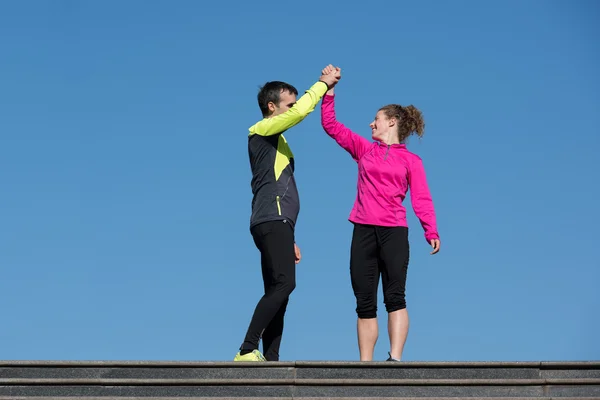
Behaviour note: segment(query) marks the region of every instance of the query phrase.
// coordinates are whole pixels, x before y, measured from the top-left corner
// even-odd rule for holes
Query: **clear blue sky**
[[[303,92],[318,79],[320,71],[328,62],[340,66],[344,74],[336,93],[339,120],[368,138],[368,125],[378,108],[388,103],[415,104],[426,118],[426,137],[409,141],[409,148],[423,157],[437,211],[442,243],[440,255],[432,256],[408,201],[411,248],[407,295],[411,324],[404,360],[600,360],[600,261],[597,253],[600,102],[600,7],[595,1],[381,1],[338,3],[317,2],[85,1],[10,1],[0,2],[0,333],[0,359],[231,360],[239,347],[262,288],[259,259],[248,229],[251,194],[246,130],[261,117],[255,99],[259,85],[269,80],[286,80]],[[322,131],[319,108],[286,136],[295,154],[301,208],[296,237],[303,254],[287,315],[281,360],[356,360],[355,305],[349,278],[350,212],[355,196],[356,164]],[[380,295],[380,335],[375,359],[387,358],[386,316]]]

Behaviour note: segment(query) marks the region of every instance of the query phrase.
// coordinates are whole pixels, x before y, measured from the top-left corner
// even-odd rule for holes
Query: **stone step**
[[[534,399],[555,400],[581,400],[583,397],[542,397],[538,398],[526,397],[476,397],[477,400],[530,400]],[[144,397],[143,400],[207,400],[207,397]],[[405,397],[401,400],[455,400],[462,399],[465,397]],[[68,397],[52,397],[52,400],[107,400],[106,396],[100,397],[74,397],[70,396]],[[394,399],[394,397],[383,398],[381,397],[335,397],[334,400],[380,400],[385,399],[387,400]],[[48,400],[48,396],[24,397],[6,397],[0,396],[0,400]],[[289,400],[293,397],[249,397],[253,400]],[[239,397],[211,397],[210,400],[239,400]],[[110,399],[123,400],[140,400],[140,397],[110,397]],[[331,397],[312,397],[304,399],[308,400],[331,400]],[[585,397],[582,399],[596,399],[596,397]]]
[[[600,378],[600,363],[583,362],[570,364],[542,363],[400,363],[378,362],[367,363],[355,362],[303,362],[290,363],[246,363],[220,362],[173,363],[159,362],[30,362],[0,362],[0,380],[11,379],[182,379],[211,379],[215,380],[232,379],[254,380],[265,379],[408,379],[414,380],[423,379],[433,380],[466,379],[587,379]]]
[[[245,386],[241,385],[235,386],[224,385],[214,386],[62,386],[58,385],[42,386],[22,386],[0,387],[0,398],[20,398],[43,397],[55,399],[59,397],[78,397],[87,399],[97,397],[116,399],[127,398],[188,398],[192,397],[213,398],[235,398],[276,397],[289,399],[294,398],[338,398],[343,397],[356,399],[365,397],[402,399],[414,397],[465,398],[499,397],[510,398],[521,397],[534,398],[563,397],[600,399],[600,385],[581,386],[577,385],[493,386],[464,386],[460,385],[420,386],[405,385],[391,386],[372,386],[367,384],[362,386],[346,386],[342,385],[330,386]]]
[[[88,399],[225,399],[254,398],[284,399],[299,398],[323,399],[416,398],[422,399],[483,398],[505,399],[530,398],[600,398],[600,362],[576,362],[566,363],[544,362],[486,362],[482,363],[452,362],[328,362],[306,361],[271,363],[109,361],[0,361],[0,399]]]

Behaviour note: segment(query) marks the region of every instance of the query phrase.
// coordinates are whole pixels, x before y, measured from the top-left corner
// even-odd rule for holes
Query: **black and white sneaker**
[[[388,352],[389,358],[385,361],[392,361],[399,362],[402,361],[394,358],[393,359],[390,352]]]

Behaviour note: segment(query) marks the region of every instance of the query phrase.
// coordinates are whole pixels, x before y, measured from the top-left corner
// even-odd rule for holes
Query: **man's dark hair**
[[[279,81],[272,81],[266,83],[261,87],[257,97],[259,106],[261,110],[263,117],[267,117],[269,114],[269,110],[268,106],[269,102],[273,102],[274,104],[279,105],[280,101],[280,94],[284,91],[289,91],[291,94],[298,95],[297,89],[293,86],[287,83]]]

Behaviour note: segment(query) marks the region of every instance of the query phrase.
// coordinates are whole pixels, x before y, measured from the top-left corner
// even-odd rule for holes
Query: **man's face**
[[[269,108],[271,111],[271,117],[284,113],[288,110],[295,104],[296,100],[296,95],[285,90],[280,93],[280,101],[278,106],[273,103],[269,103]]]

